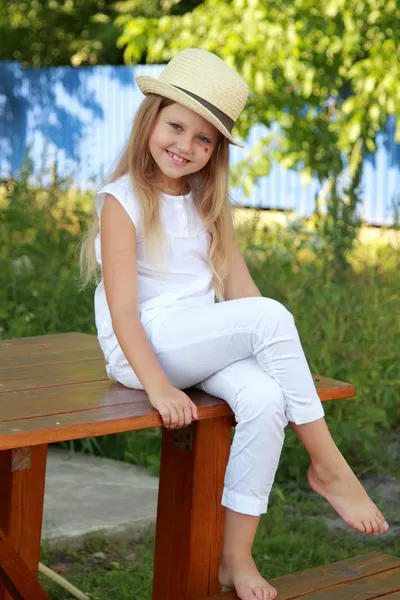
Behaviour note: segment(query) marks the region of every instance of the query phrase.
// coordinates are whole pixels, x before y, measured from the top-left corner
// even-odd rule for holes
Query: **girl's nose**
[[[179,141],[179,145],[177,147],[177,153],[181,155],[184,158],[190,159],[191,152],[192,148],[192,142],[191,138],[187,137],[185,138],[181,137]]]

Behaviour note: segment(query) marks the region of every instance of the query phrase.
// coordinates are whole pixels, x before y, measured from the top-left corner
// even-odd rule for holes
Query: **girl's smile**
[[[169,158],[174,165],[181,167],[186,165],[191,162],[191,161],[184,158],[175,153],[168,150],[166,150],[166,152]]]

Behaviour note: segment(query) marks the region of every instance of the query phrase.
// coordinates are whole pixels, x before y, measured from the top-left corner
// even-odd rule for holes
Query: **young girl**
[[[98,336],[107,364],[108,376],[131,388],[145,389],[153,406],[159,411],[166,428],[185,427],[198,417],[196,406],[182,390],[193,385],[228,402],[234,412],[237,425],[227,468],[222,503],[226,507],[223,553],[219,580],[224,587],[234,587],[242,600],[263,600],[276,598],[276,590],[263,579],[252,560],[251,550],[260,515],[265,512],[283,444],[285,426],[289,422],[311,457],[308,479],[312,489],[322,495],[351,527],[370,535],[386,531],[389,525],[361,486],[330,435],[291,313],[279,302],[262,297],[250,275],[235,238],[228,198],[229,143],[239,145],[230,132],[246,102],[248,91],[245,81],[232,68],[210,52],[189,48],[172,59],[159,78],[137,77],[137,84],[146,97],[137,111],[129,141],[109,182],[95,197],[96,214],[82,248],[81,263],[86,281],[96,272],[96,261],[101,264],[102,278],[95,291],[95,314]]]

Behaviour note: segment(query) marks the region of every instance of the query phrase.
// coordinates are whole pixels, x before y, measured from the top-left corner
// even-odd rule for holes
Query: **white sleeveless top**
[[[124,208],[136,227],[137,251],[137,268],[140,317],[144,325],[153,316],[155,311],[168,307],[197,307],[212,304],[216,301],[212,284],[212,272],[208,262],[208,253],[210,242],[210,234],[194,205],[191,193],[185,196],[173,196],[162,193],[160,199],[160,213],[165,233],[167,254],[159,265],[143,255],[143,238],[140,221],[140,210],[128,173],[115,181],[104,186],[96,195],[94,200],[100,226],[101,212],[107,194],[112,194]],[[95,319],[99,342],[107,362],[110,354],[119,344],[113,330],[110,313],[102,279],[96,288],[94,301],[95,307]],[[101,265],[101,255],[100,232],[95,238],[95,249],[97,262]]]

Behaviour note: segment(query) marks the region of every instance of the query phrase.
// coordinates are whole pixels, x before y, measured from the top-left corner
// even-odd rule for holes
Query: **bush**
[[[49,189],[35,189],[29,186],[28,180],[30,173],[30,164],[26,162],[19,178],[0,185],[0,255],[2,267],[0,275],[0,338],[20,337],[71,331],[95,333],[93,317],[93,289],[87,289],[83,294],[78,291],[77,245],[87,221],[87,215],[83,208],[85,197],[68,194],[68,182],[55,179]]]
[[[262,294],[280,300],[294,315],[305,352],[312,372],[349,382],[356,386],[357,394],[353,399],[324,403],[327,419],[334,438],[352,465],[360,472],[380,469],[385,458],[379,447],[383,431],[399,429],[400,419],[400,370],[398,362],[398,334],[400,322],[398,307],[400,295],[399,248],[391,245],[357,245],[352,255],[352,270],[339,273],[325,269],[326,262],[320,252],[323,243],[315,232],[299,219],[294,219],[287,225],[270,225],[261,229],[251,222],[240,226],[242,248],[254,279]],[[283,476],[298,479],[300,472],[304,472],[308,459],[293,435],[288,435],[279,472]],[[377,451],[371,455],[373,447]]]

